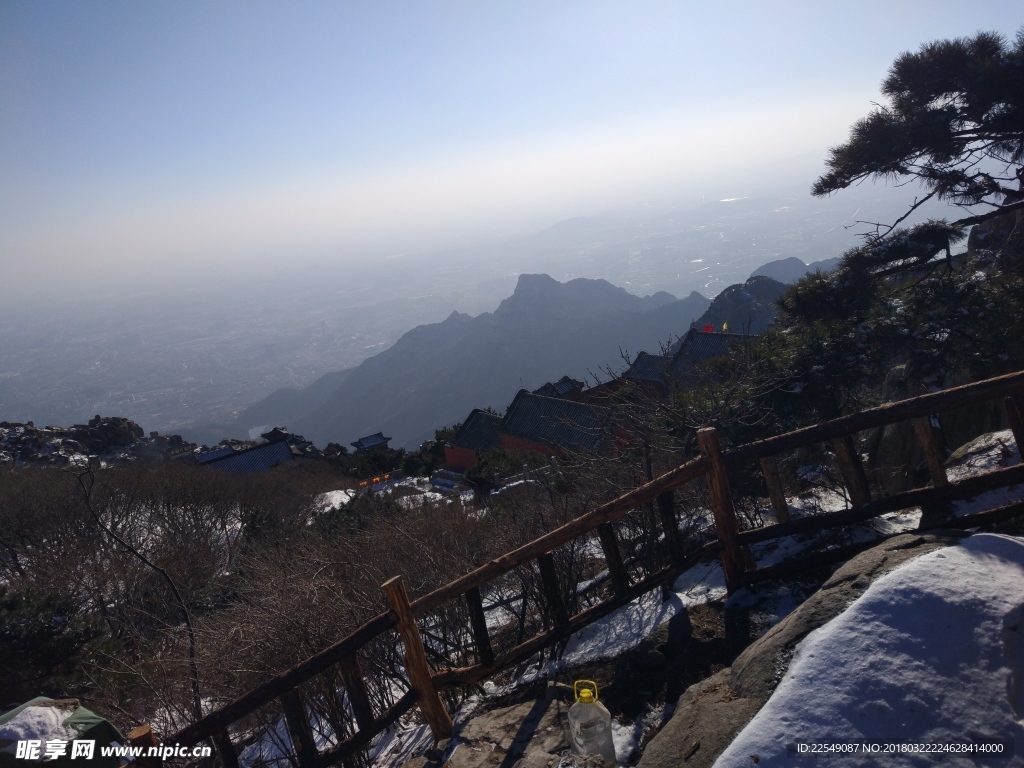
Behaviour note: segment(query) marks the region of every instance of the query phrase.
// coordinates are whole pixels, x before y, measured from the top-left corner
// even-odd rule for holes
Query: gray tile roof
[[[502,420],[501,416],[483,411],[479,409],[474,409],[464,423],[451,444],[467,449],[479,451],[489,451],[499,446],[499,429]]]
[[[680,345],[673,357],[671,368],[672,375],[677,378],[695,373],[700,364],[706,361],[729,354],[731,349],[749,340],[749,336],[741,334],[706,332],[692,329],[680,340]]]
[[[521,389],[507,411],[501,423],[501,432],[513,436],[570,449],[594,452],[599,450],[605,436],[605,429],[610,426],[610,409],[563,399],[540,396]]]
[[[584,383],[574,379],[566,375],[556,382],[548,382],[541,387],[533,391],[534,394],[550,397],[563,397],[583,389]]]
[[[207,462],[206,465],[215,469],[237,473],[252,473],[265,471],[279,464],[293,460],[293,451],[287,442],[281,441],[261,445],[241,451]]]
[[[641,351],[622,377],[632,380],[639,381],[661,383],[668,372],[673,358],[668,355],[654,355]]]
[[[392,438],[384,436],[381,431],[372,435],[362,437],[351,444],[358,450],[363,450],[380,446],[385,444]]]

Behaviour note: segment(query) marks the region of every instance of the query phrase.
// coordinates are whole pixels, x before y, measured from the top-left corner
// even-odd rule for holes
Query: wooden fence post
[[[660,518],[665,537],[670,562],[676,562],[682,558],[682,544],[675,512],[674,497],[672,491],[667,491],[657,496],[657,505]]]
[[[935,436],[930,417],[913,418],[912,423],[917,440],[923,452],[932,482],[934,488],[949,487],[949,481],[945,470],[943,453],[938,441]],[[922,513],[919,529],[931,527],[954,516],[954,508],[952,503],[946,500],[921,505]]]
[[[697,437],[701,452],[709,461],[707,477],[717,535],[723,546],[722,561],[727,589],[730,595],[742,585],[744,566],[742,555],[737,540],[739,529],[725,465],[722,454],[717,432],[714,428],[704,428],[697,431]]]
[[[789,510],[776,461],[773,457],[766,457],[759,460],[761,468],[769,492],[769,496],[775,513],[776,522],[781,524],[790,521]]]
[[[145,748],[156,747],[159,743],[151,727],[145,724],[135,727],[127,736],[128,743],[132,746]],[[135,759],[135,764],[143,768],[158,768],[163,765],[163,760],[159,757],[151,757],[145,754]]]
[[[362,673],[355,654],[344,658],[339,662],[339,666],[350,704],[358,727],[360,731],[372,729],[374,722],[373,710]]]
[[[404,643],[406,660],[406,670],[413,688],[418,694],[420,707],[434,737],[437,741],[452,737],[453,725],[450,717],[433,684],[420,633],[411,609],[407,592],[401,576],[396,576],[383,584],[382,588],[397,619],[398,629]]]
[[[280,700],[283,706],[286,724],[298,757],[298,762],[301,768],[316,768],[318,756],[314,735],[304,706],[296,691],[293,689],[281,695]]]
[[[940,446],[935,436],[929,417],[921,417],[913,419],[914,431],[925,458],[934,487],[944,487],[950,485],[944,466],[944,457]]]
[[[465,592],[465,597],[469,612],[475,643],[480,664],[486,667],[494,663],[494,654],[491,646],[486,622],[486,618],[482,603],[482,597],[478,587],[473,587]]]
[[[544,553],[537,558],[546,599],[552,612],[552,616],[555,627],[561,629],[569,624],[569,616],[559,590],[553,555],[549,553]]]
[[[844,481],[849,492],[852,506],[858,507],[871,502],[871,497],[869,483],[854,442],[850,434],[846,434],[830,441],[835,452]]]
[[[1024,463],[1024,409],[1019,398],[1011,396],[1004,399],[1004,406],[1007,412],[1008,421],[1016,441],[1021,462]]]
[[[238,756],[230,737],[229,733],[225,727],[215,732],[213,736],[213,740],[221,758],[222,765],[226,768],[239,768]]]
[[[625,569],[614,530],[610,524],[606,523],[597,528],[599,538],[609,571],[614,593],[620,597],[625,594],[630,585],[627,571]]]

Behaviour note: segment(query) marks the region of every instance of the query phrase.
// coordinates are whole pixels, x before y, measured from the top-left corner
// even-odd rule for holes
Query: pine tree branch
[[[978,224],[1004,214],[1019,210],[1024,209],[1024,200],[1007,205],[1004,205],[986,213],[958,220],[952,223],[955,226],[964,226]]]

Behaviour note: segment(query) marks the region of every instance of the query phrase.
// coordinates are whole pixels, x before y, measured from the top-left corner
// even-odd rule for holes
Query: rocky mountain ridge
[[[703,314],[712,302],[694,292],[683,300],[662,292],[641,299],[603,280],[575,279],[562,284],[546,275],[521,275],[514,293],[493,312],[473,317],[455,312],[441,323],[419,326],[404,334],[393,346],[339,377],[334,391],[325,397],[329,384],[321,380],[305,390],[275,393],[271,397],[286,407],[278,411],[267,399],[241,413],[233,428],[240,433],[272,423],[285,423],[319,443],[350,439],[383,430],[400,447],[415,448],[439,428],[462,420],[472,408],[490,405],[503,410],[521,387],[532,388],[565,375],[591,380],[603,366],[617,366],[622,351],[632,352],[670,342]]]

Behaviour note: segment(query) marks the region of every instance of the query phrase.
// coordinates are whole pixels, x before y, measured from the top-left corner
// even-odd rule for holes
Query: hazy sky
[[[763,190],[767,178],[808,188],[828,146],[844,140],[851,121],[866,113],[894,56],[929,40],[995,29],[1011,37],[1024,22],[1020,0],[956,2],[604,2],[116,2],[0,0],[0,275],[5,289],[17,291],[94,279],[109,281],[275,261],[345,259],[458,244],[469,239],[537,228],[565,217],[643,205],[693,207],[702,198]]]

